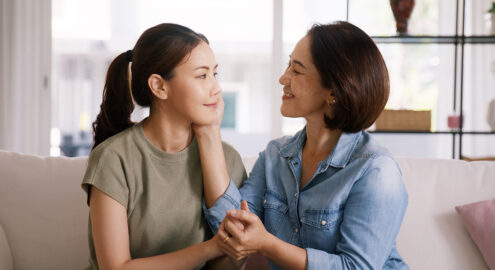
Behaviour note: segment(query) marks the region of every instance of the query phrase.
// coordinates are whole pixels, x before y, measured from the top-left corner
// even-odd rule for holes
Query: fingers
[[[241,221],[242,222],[248,223],[248,224],[256,222],[257,216],[254,214],[247,211],[241,210],[234,209],[227,211],[226,214],[228,217],[232,217],[233,219],[237,219]]]
[[[244,231],[239,229],[230,219],[226,218],[225,226],[225,230],[234,238],[242,244],[245,237],[244,236]]]
[[[226,218],[225,220],[228,220],[234,224],[238,229],[242,231],[245,227],[243,223],[236,219],[231,218],[227,217]]]
[[[241,203],[241,209],[247,211],[247,212],[251,212],[249,208],[246,200],[242,200]]]
[[[245,250],[243,246],[238,243],[236,239],[228,237],[227,241],[226,241],[220,244],[219,245],[220,249],[226,254],[230,257],[235,260],[241,260],[245,258],[249,255],[252,254],[252,251]]]

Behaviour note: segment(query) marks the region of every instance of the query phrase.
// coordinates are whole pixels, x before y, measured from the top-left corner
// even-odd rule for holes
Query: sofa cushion
[[[9,270],[13,269],[13,266],[11,254],[7,239],[1,224],[0,225],[0,269],[5,270]]]
[[[88,265],[89,252],[88,243],[88,220],[89,210],[86,203],[85,195],[80,186],[88,158],[43,157],[0,151],[0,221],[8,237],[13,262],[16,269],[81,269]]]
[[[485,161],[470,162],[455,160],[398,158],[409,197],[409,204],[397,240],[397,245],[399,252],[412,269],[468,269],[472,270],[479,269],[488,269],[481,254],[464,227],[455,210],[455,206],[495,198],[495,162]]]
[[[480,250],[486,262],[491,269],[495,269],[495,199],[493,199],[455,207],[457,212],[461,218],[463,223],[473,240]]]

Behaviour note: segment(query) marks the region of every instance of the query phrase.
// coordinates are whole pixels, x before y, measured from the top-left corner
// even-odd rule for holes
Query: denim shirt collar
[[[342,132],[342,133],[335,147],[328,157],[323,161],[326,166],[321,169],[326,170],[330,166],[338,168],[344,168],[349,161],[355,149],[357,144],[362,136],[362,131],[354,133],[350,133]],[[306,139],[306,126],[287,141],[287,143],[281,147],[280,154],[283,157],[290,159],[296,157],[302,157],[302,150],[304,146]]]

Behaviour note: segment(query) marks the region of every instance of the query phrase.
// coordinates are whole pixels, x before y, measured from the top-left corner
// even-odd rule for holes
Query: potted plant
[[[489,34],[491,35],[495,35],[495,2],[492,2],[492,6],[491,7],[487,12],[488,13],[486,16],[487,20],[487,24],[489,27]]]

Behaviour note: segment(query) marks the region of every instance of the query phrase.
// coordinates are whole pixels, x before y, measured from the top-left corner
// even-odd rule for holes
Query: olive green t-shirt
[[[195,138],[187,148],[178,153],[167,153],[157,148],[145,137],[141,122],[104,141],[93,150],[90,155],[86,172],[82,183],[82,187],[89,197],[89,186],[94,186],[124,206],[127,210],[130,247],[131,258],[141,258],[173,252],[204,241],[211,238],[212,234],[202,212],[203,190],[202,174],[199,153],[198,144]],[[246,177],[246,173],[240,155],[229,145],[223,142],[223,148],[229,175],[238,188]],[[98,269],[93,240],[90,220],[89,228],[90,264],[89,269]]]

